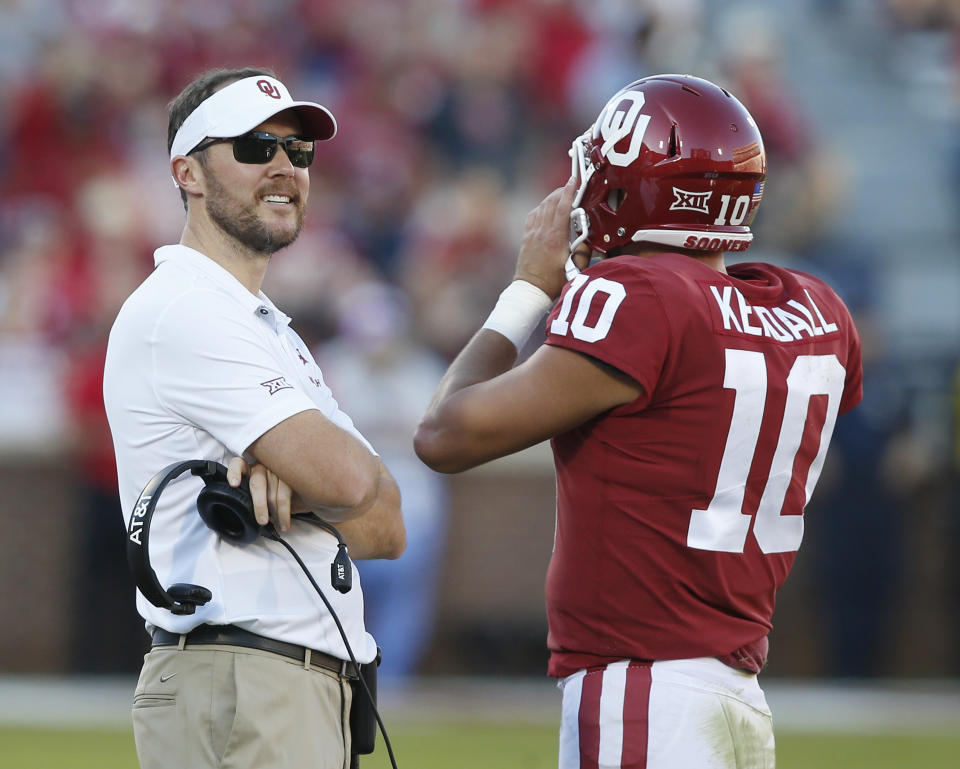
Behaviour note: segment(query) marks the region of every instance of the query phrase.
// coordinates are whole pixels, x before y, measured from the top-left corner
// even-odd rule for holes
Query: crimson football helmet
[[[571,252],[582,242],[602,253],[631,242],[645,242],[701,251],[743,251],[752,241],[750,228],[762,196],[766,163],[761,135],[751,115],[733,95],[707,80],[685,75],[657,75],[634,81],[610,99],[591,128],[575,140],[569,153],[579,183],[571,214]]]

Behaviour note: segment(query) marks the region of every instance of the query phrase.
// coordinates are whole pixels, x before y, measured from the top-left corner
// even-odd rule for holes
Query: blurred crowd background
[[[807,538],[775,619],[772,673],[863,677],[959,675],[960,535],[957,350],[960,343],[960,194],[960,2],[943,0],[386,0],[0,0],[0,518],[5,534],[0,540],[0,672],[135,672],[147,638],[134,613],[110,441],[99,392],[106,335],[121,302],[152,268],[152,249],[179,239],[184,213],[168,172],[166,105],[200,70],[248,65],[272,67],[297,98],[319,100],[337,115],[339,135],[317,151],[305,232],[273,261],[265,290],[310,342],[335,394],[401,481],[410,533],[410,550],[398,563],[360,565],[374,633],[385,649],[386,676],[500,672],[542,675],[545,656],[541,581],[553,531],[550,455],[539,452],[455,479],[427,471],[411,453],[411,433],[445,366],[478,326],[510,278],[525,213],[569,175],[568,147],[618,88],[644,75],[680,71],[715,79],[747,104],[765,137],[770,172],[748,259],[766,259],[819,274],[835,286],[859,319],[865,347],[865,398],[861,407],[839,421],[826,472],[808,510]]]

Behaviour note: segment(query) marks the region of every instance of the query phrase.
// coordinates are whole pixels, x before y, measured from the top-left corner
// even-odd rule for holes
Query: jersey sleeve
[[[586,354],[627,374],[643,387],[645,400],[649,398],[659,379],[670,343],[670,328],[661,298],[640,267],[626,260],[610,259],[598,263],[576,277],[565,286],[560,299],[547,320],[545,343]]]
[[[849,350],[845,368],[847,372],[845,384],[840,406],[839,413],[843,414],[853,409],[863,398],[863,378],[862,363],[861,340],[852,318],[849,318],[850,329],[849,334]]]
[[[305,358],[306,363],[316,374],[316,381],[311,381],[315,388],[314,402],[319,410],[337,426],[356,437],[373,455],[380,456],[376,450],[355,425],[351,417],[341,409],[330,387],[326,384],[324,375],[315,360],[307,344],[292,329],[288,328],[286,333],[294,339],[296,348]]]
[[[237,455],[242,455],[253,442],[271,428],[293,415],[317,407],[299,381],[286,373],[282,361],[272,348],[267,333],[252,333],[250,326],[237,317],[237,308],[229,299],[215,294],[193,294],[172,303],[156,321],[151,339],[153,379],[157,400],[177,417],[207,432]]]
[[[824,307],[830,307],[830,317],[837,318],[841,326],[843,342],[838,343],[838,356],[842,358],[846,375],[838,413],[843,414],[851,410],[861,402],[863,395],[863,380],[861,339],[852,315],[840,296],[826,283],[820,278],[804,273],[796,273],[801,276],[808,291],[813,293]]]

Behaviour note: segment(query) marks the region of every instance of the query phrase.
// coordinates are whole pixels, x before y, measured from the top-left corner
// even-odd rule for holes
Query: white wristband
[[[500,295],[497,303],[482,327],[498,332],[510,340],[519,351],[529,338],[531,334],[553,305],[553,300],[539,288],[524,280],[514,280]]]

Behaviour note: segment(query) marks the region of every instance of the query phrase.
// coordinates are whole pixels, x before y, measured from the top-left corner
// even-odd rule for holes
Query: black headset
[[[256,521],[247,477],[243,477],[239,487],[231,487],[227,480],[227,469],[222,464],[209,460],[189,460],[172,464],[157,473],[146,485],[138,498],[128,524],[126,550],[128,563],[140,591],[154,606],[166,608],[176,615],[189,615],[212,599],[212,592],[203,586],[178,582],[164,589],[150,563],[149,540],[151,521],[161,493],[170,482],[189,470],[205,483],[196,500],[198,513],[208,527],[229,542],[239,545],[250,544],[261,536],[280,541],[271,523],[263,526]],[[312,513],[293,516],[295,520],[301,520],[326,530],[337,538],[338,552],[331,566],[331,584],[340,593],[347,593],[352,587],[351,566],[344,541],[336,528]]]

